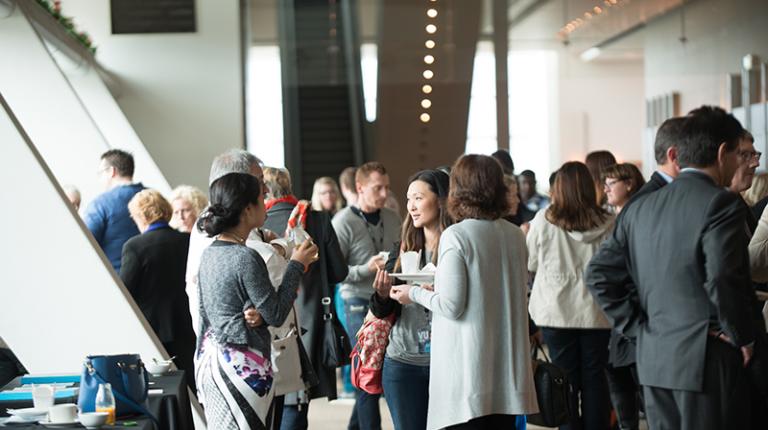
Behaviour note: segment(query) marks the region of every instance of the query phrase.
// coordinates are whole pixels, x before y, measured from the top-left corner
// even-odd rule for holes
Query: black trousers
[[[639,422],[640,398],[639,394],[640,388],[638,382],[635,363],[634,365],[615,367],[609,364],[606,370],[606,374],[610,393],[611,401],[616,412],[619,430],[635,430],[639,429]]]
[[[743,367],[743,360],[740,350],[720,340],[710,337],[707,342],[703,388],[701,392],[668,389],[644,386],[647,419],[650,430],[700,430],[747,429],[751,428],[750,394],[750,385],[747,371]]]

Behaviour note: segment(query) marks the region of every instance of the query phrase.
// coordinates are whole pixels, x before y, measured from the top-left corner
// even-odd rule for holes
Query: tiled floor
[[[352,399],[337,400],[332,402],[328,402],[323,399],[312,400],[309,416],[310,429],[325,430],[345,430],[347,426],[354,402]],[[382,399],[380,404],[382,417],[382,430],[392,430],[394,429],[388,409],[384,400]],[[547,429],[544,427],[529,425],[528,430]],[[647,425],[643,420],[640,427],[641,430],[647,430]]]

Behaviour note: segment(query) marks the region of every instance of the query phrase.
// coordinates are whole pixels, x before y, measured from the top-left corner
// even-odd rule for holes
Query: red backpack
[[[357,334],[357,342],[350,353],[351,363],[351,381],[353,386],[370,394],[383,394],[382,379],[382,368],[391,330],[395,320],[395,314],[393,313],[382,319],[376,317],[369,311],[362,326]]]

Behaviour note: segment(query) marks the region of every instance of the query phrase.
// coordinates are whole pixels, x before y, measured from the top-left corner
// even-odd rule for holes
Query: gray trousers
[[[714,338],[708,338],[707,345],[703,389],[699,392],[644,386],[647,419],[650,430],[702,430],[745,429],[751,428],[750,393],[750,385],[747,371],[743,368],[741,350]]]

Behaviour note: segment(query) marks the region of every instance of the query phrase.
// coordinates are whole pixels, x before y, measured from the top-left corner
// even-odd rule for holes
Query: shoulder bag
[[[546,427],[557,427],[568,423],[571,417],[570,402],[573,388],[569,382],[565,371],[552,363],[539,342],[535,342],[531,352],[533,363],[534,381],[540,413],[527,416],[528,423]],[[543,360],[538,357],[538,351],[543,356]]]
[[[149,383],[149,377],[139,354],[124,354],[120,355],[104,355],[88,356],[84,364],[79,389],[78,406],[82,412],[95,412],[95,401],[100,384],[110,383],[116,403],[116,416],[123,416],[133,414],[142,414],[147,416],[157,423],[157,419],[148,411],[147,406]]]

